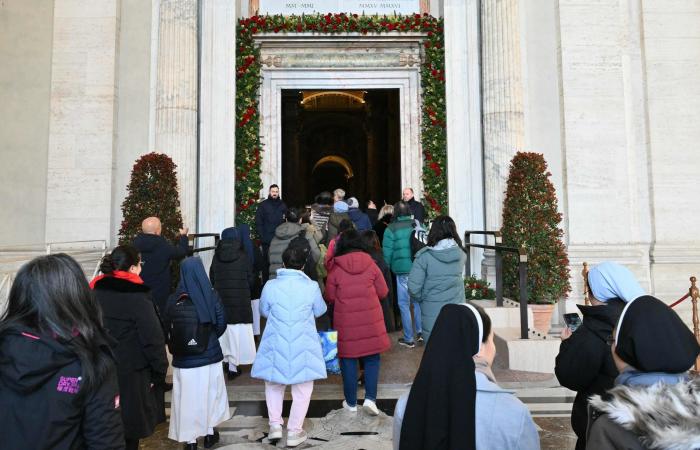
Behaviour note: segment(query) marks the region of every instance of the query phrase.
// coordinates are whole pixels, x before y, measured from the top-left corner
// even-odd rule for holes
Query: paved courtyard
[[[316,383],[311,403],[304,426],[309,436],[309,440],[297,448],[380,450],[392,448],[392,417],[397,397],[408,390],[421,360],[423,347],[408,349],[395,344],[390,351],[382,355],[377,405],[382,412],[378,417],[371,417],[361,411],[350,413],[340,409],[343,396],[341,378],[333,375]],[[505,363],[497,358],[494,367],[494,373],[502,387],[513,390],[516,394],[529,408],[538,427],[541,439],[541,448],[548,450],[566,450],[575,448],[575,438],[568,421],[574,394],[567,389],[560,387],[552,374],[514,371],[503,368]],[[214,448],[223,449],[271,449],[284,446],[284,439],[274,445],[267,440],[268,427],[263,383],[249,376],[249,366],[243,368],[243,374],[227,384],[232,418],[218,427],[221,434],[221,442]],[[183,445],[167,439],[167,423],[159,426],[155,434],[142,442],[141,448],[151,450],[180,449]],[[287,417],[292,397],[287,393],[283,414]],[[400,333],[391,333],[393,343],[398,339]],[[358,398],[363,398],[363,390],[361,386],[358,390]]]

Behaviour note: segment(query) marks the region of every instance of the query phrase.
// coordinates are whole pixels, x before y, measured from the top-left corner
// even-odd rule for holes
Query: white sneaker
[[[342,405],[345,410],[352,412],[357,412],[357,406],[349,406],[345,400],[344,399]]]
[[[372,416],[376,416],[380,413],[374,401],[367,399],[365,399],[363,404],[363,408],[366,413]]]
[[[283,436],[283,430],[281,425],[271,425],[269,430],[268,439],[269,440],[280,440]]]
[[[295,447],[306,441],[308,437],[306,431],[302,430],[298,432],[288,432],[286,444],[287,447]]]

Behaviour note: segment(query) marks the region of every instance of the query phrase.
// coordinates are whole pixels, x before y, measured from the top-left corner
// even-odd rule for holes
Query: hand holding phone
[[[566,313],[568,314],[564,314],[564,320],[568,328],[573,332],[580,326],[582,322],[580,316],[576,313]]]

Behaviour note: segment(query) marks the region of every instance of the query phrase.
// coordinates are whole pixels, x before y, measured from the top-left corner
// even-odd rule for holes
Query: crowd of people
[[[393,347],[388,333],[401,329],[397,344],[410,349],[424,342],[424,354],[410,391],[399,398],[394,411],[394,449],[540,449],[538,431],[526,406],[512,392],[499,387],[492,370],[496,352],[492,322],[484,309],[465,302],[463,274],[466,254],[453,219],[441,215],[426,223],[425,210],[407,187],[398,203],[377,208],[370,200],[363,212],[358,199],[341,190],[320,193],[309,208],[288,207],[281,199],[279,187],[273,184],[257,210],[255,224],[258,240],[253,240],[248,223],[222,230],[208,274],[200,258],[188,257],[187,228],[182,228],[176,246],[162,237],[159,218],[148,217],[131,245],[119,245],[102,259],[99,275],[88,283],[79,265],[69,255],[47,255],[32,260],[20,269],[10,291],[8,308],[0,319],[0,420],[6,427],[3,449],[135,449],[165,418],[164,392],[172,390],[168,437],[192,450],[201,437],[206,449],[219,441],[217,426],[231,417],[225,378],[232,379],[251,363],[251,377],[264,381],[271,442],[284,438],[283,399],[289,385],[293,401],[286,428],[286,446],[295,447],[309,439],[303,427],[316,380],[327,378],[327,371],[318,331],[336,330],[344,399],[339,406],[349,413],[381,414],[377,404],[381,354]],[[607,261],[591,269],[588,280],[592,306],[579,306],[584,320],[577,330],[564,329],[555,371],[560,383],[577,392],[571,418],[579,449],[700,448],[700,382],[687,374],[700,350],[695,337],[670,307],[644,292],[627,268]],[[176,288],[171,293],[171,261],[183,259]],[[265,320],[261,338],[257,341],[259,315]],[[364,399],[358,401],[358,381],[364,385]],[[169,364],[172,368],[172,385],[166,381]]]

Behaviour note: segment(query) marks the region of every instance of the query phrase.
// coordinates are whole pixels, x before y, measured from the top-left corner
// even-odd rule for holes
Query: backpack
[[[200,323],[195,305],[191,299],[187,294],[182,294],[175,303],[170,306],[167,311],[167,315],[170,329],[166,330],[168,337],[168,346],[170,353],[176,356],[187,356],[198,355],[206,351],[211,334],[211,323]]]
[[[411,233],[410,240],[411,260],[414,260],[416,253],[427,245],[427,231],[417,226]]]
[[[311,280],[317,281],[318,277],[316,268],[316,264],[313,259],[311,252],[311,247],[308,241],[305,236],[306,231],[302,229],[297,237],[293,238],[289,243],[288,248],[299,248],[305,251],[306,256],[306,260],[303,271]]]

